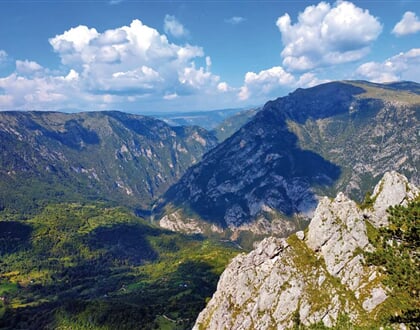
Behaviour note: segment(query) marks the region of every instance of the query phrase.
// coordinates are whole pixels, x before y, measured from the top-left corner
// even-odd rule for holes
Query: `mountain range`
[[[242,113],[249,111],[248,109],[243,109],[239,108],[237,109],[223,109],[207,111],[180,112],[158,113],[150,113],[151,116],[163,121],[172,126],[199,126],[209,131],[214,130],[226,120],[229,120],[230,118]]]
[[[305,89],[299,89],[288,95],[269,102],[262,108],[234,112],[234,116],[226,118],[211,131],[197,126],[171,126],[155,118],[113,111],[64,114],[57,112],[0,112],[0,134],[2,142],[0,153],[0,209],[14,210],[17,214],[28,213],[49,202],[99,200],[130,207],[165,228],[178,231],[221,237],[248,243],[269,235],[285,236],[306,226],[317,204],[320,195],[334,196],[340,190],[359,201],[387,170],[396,170],[407,176],[411,182],[419,184],[420,152],[419,148],[420,92],[419,84],[411,82],[377,84],[360,81],[342,81],[328,83]]]
[[[181,177],[188,167],[199,161],[202,155],[216,145],[217,141],[213,134],[200,127],[172,127],[154,118],[118,112],[92,112],[67,114],[56,112],[0,112],[0,209],[8,208],[17,212],[26,212],[48,202],[59,201],[105,200],[139,209],[149,209],[154,200]]]
[[[307,226],[307,221],[314,212],[319,196],[325,195],[334,196],[338,191],[342,191],[359,201],[386,171],[397,170],[407,176],[411,182],[419,184],[420,148],[419,122],[420,118],[420,101],[419,84],[408,82],[389,84],[377,84],[360,81],[344,81],[327,83],[306,89],[299,89],[289,95],[267,103],[253,118],[232,136],[204,155],[202,161],[191,167],[175,185],[171,186],[160,202],[156,218],[162,227],[189,232],[196,232],[242,240],[270,235],[286,236],[290,233]]]
[[[361,81],[338,81],[303,89],[266,103],[263,107],[238,112],[209,127],[170,125],[160,119],[115,111],[72,113],[33,111],[25,112],[9,111],[0,113],[0,328],[9,329],[61,328],[66,329],[185,329],[198,328],[232,328],[279,325],[299,329],[323,329],[327,327],[363,329],[414,324],[418,318],[418,196],[420,157],[420,85],[412,82],[378,84]],[[229,261],[241,251],[248,252],[234,259],[221,278],[215,295],[217,280]]]

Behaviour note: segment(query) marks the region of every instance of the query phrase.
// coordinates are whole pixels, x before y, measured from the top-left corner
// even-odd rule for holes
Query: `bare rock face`
[[[203,232],[199,225],[195,219],[182,219],[181,221],[181,216],[176,212],[172,213],[172,214],[164,216],[159,222],[160,227],[163,228],[174,231],[183,232],[190,234],[200,234]]]
[[[365,249],[369,244],[366,232],[365,224],[362,213],[354,202],[349,199],[340,192],[332,202],[327,197],[321,201],[309,226],[308,237],[306,243],[309,248],[318,253],[323,257],[328,272],[333,276],[338,277],[353,290],[357,288],[357,283],[352,283],[351,280],[360,276],[363,270],[360,264],[360,255],[354,256],[354,251],[358,248]]]
[[[394,171],[385,173],[384,177],[376,187],[373,193],[373,197],[374,203],[373,208],[370,213],[368,213],[371,223],[377,227],[388,225],[386,214],[386,209],[391,205],[406,205],[408,201],[412,199],[419,194],[419,189],[409,182],[406,177]]]
[[[389,290],[382,284],[380,268],[364,265],[362,251],[373,249],[368,240],[366,222],[371,222],[375,225],[380,221],[386,223],[385,208],[407,202],[419,193],[418,189],[408,184],[405,178],[397,173],[391,172],[386,174],[375,189],[376,200],[372,209],[368,212],[361,210],[358,205],[340,192],[334,200],[325,198],[320,201],[307,232],[300,232],[285,239],[271,237],[264,240],[250,253],[237,256],[222,274],[215,294],[197,319],[194,329],[283,329],[292,327],[298,323],[306,326],[320,322],[329,327],[334,326],[341,314],[346,314],[354,324],[361,324],[367,319],[375,319],[380,305],[388,298]]]
[[[209,224],[201,222],[194,218],[189,217],[185,217],[178,211],[173,212],[173,213],[166,215],[159,220],[159,226],[168,230],[180,232],[188,234],[193,234],[214,233],[222,233],[223,229],[213,224]]]

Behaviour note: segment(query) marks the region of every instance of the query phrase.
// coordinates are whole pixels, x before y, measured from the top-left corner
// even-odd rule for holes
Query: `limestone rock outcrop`
[[[388,225],[386,214],[386,209],[391,205],[406,205],[408,201],[412,199],[419,194],[419,189],[408,181],[406,177],[394,171],[386,173],[380,183],[376,186],[372,196],[374,203],[372,208],[368,214],[371,223],[377,227]]]
[[[376,187],[374,193],[375,202],[370,210],[364,210],[342,193],[332,200],[326,197],[321,200],[307,231],[297,233],[286,239],[270,237],[265,239],[251,253],[238,255],[226,269],[219,280],[217,291],[197,319],[194,329],[287,329],[297,324],[308,325],[322,322],[327,327],[335,326],[341,315],[346,315],[352,323],[359,324],[368,319],[375,319],[381,304],[388,298],[389,290],[382,282],[381,270],[374,266],[367,266],[364,262],[363,251],[374,249],[368,241],[367,222],[371,222],[374,226],[387,223],[385,210],[390,206],[404,204],[419,193],[418,189],[409,184],[405,177],[395,172],[388,172]]]

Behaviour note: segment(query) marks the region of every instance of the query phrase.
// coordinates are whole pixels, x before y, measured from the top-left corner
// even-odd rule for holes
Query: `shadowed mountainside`
[[[352,82],[333,82],[306,89],[299,89],[285,97],[267,103],[255,117],[235,134],[206,154],[202,161],[188,170],[179,182],[169,189],[160,205],[159,216],[161,226],[187,231],[192,227],[199,232],[212,232],[231,231],[232,237],[238,237],[234,232],[245,231],[263,235],[286,235],[302,226],[301,216],[310,215],[316,205],[317,196],[324,194],[333,195],[339,190],[343,190],[354,198],[360,200],[364,194],[387,170],[398,170],[415,182],[419,181],[420,152],[416,146],[420,143],[418,134],[420,102],[418,84],[409,82],[385,85],[356,81]],[[182,229],[182,222],[191,224]]]

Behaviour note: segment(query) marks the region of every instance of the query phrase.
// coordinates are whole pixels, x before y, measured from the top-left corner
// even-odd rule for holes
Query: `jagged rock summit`
[[[308,326],[312,324],[321,323],[328,327],[336,326],[344,314],[352,324],[366,325],[367,320],[375,320],[381,312],[384,303],[390,295],[390,290],[383,284],[381,270],[375,266],[367,266],[364,262],[363,252],[374,249],[369,242],[367,232],[368,222],[375,226],[387,224],[385,209],[391,206],[405,204],[419,194],[419,189],[409,184],[405,177],[395,172],[387,172],[375,188],[372,198],[374,202],[369,208],[363,209],[340,192],[335,199],[322,198],[307,231],[300,231],[286,239],[270,237],[265,239],[251,253],[238,255],[226,269],[219,280],[217,291],[197,319],[194,329],[286,329],[298,325]]]
[[[380,184],[377,185],[374,190],[372,199],[374,202],[371,213],[369,214],[371,223],[377,227],[383,226],[388,224],[386,214],[386,209],[391,205],[401,205],[406,206],[408,200],[412,200],[415,196],[419,194],[417,187],[407,181],[406,177],[393,171],[385,173],[385,174]]]

